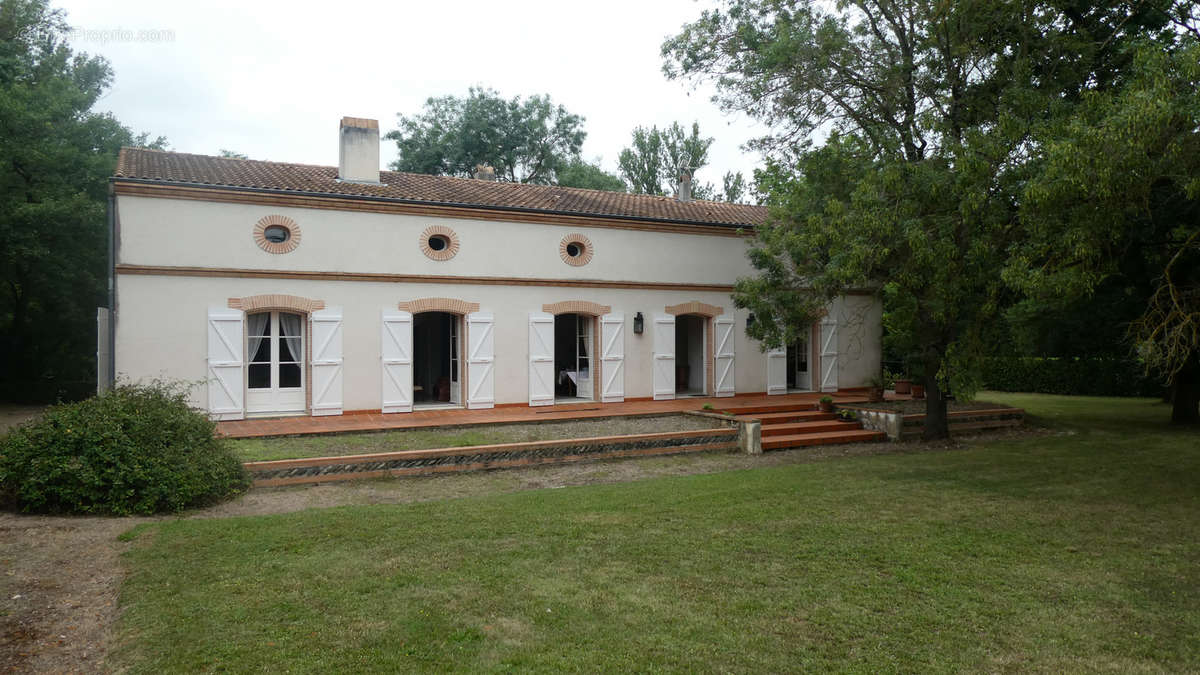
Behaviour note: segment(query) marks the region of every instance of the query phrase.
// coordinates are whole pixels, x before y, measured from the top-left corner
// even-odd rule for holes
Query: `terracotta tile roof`
[[[763,224],[767,215],[766,207],[703,201],[680,202],[673,198],[574,188],[520,184],[386,171],[380,173],[381,185],[340,182],[336,180],[337,168],[320,166],[237,159],[122,147],[115,175],[116,180],[122,179],[260,190],[278,190],[338,196],[380,198],[409,202],[432,203],[485,208],[519,209],[557,213],[656,220],[666,222],[732,226]]]

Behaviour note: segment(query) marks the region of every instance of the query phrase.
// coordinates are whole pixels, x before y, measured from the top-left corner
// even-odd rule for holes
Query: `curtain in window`
[[[252,361],[257,353],[265,334],[270,317],[270,313],[261,313],[257,314],[252,314],[247,317],[248,349],[248,361]]]
[[[292,357],[291,361],[301,362],[301,316],[293,314],[280,313],[279,318],[281,336],[285,336],[286,343]]]

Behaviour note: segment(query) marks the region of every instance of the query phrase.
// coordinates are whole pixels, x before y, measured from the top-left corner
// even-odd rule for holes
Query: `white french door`
[[[452,404],[462,405],[460,367],[460,358],[459,325],[462,318],[457,315],[451,315],[450,322],[449,350],[450,360],[450,400]]]
[[[252,415],[304,412],[306,407],[305,384],[305,321],[301,314],[273,311],[249,314],[246,320],[247,365],[246,370],[246,413]]]
[[[798,391],[812,391],[813,387],[810,363],[811,346],[809,336],[811,329],[806,329],[788,349],[788,364],[791,371],[789,381],[790,389]]]
[[[577,375],[576,386],[576,397],[591,400],[593,391],[592,378],[593,374],[591,369],[592,361],[591,354],[592,348],[593,320],[591,316],[577,314],[575,335],[576,349],[576,356],[575,371]]]

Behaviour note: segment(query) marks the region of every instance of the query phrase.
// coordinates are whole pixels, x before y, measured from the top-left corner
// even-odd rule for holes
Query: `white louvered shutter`
[[[625,318],[623,313],[617,312],[607,314],[601,317],[602,379],[602,402],[624,402],[624,389],[625,373],[624,366],[625,344]]]
[[[554,369],[554,316],[547,313],[534,312],[529,315],[529,406],[553,405],[554,401],[555,374]]]
[[[654,316],[653,337],[653,400],[671,400],[675,398],[675,342],[676,320],[675,315],[658,314]]]
[[[475,312],[467,315],[466,319],[468,336],[467,371],[468,382],[467,409],[489,409],[495,406],[495,354],[494,315],[490,312]]]
[[[381,347],[382,375],[381,412],[386,413],[412,412],[413,407],[413,318],[411,313],[404,311],[384,310],[382,314]]]
[[[729,397],[735,395],[735,336],[734,329],[735,323],[732,318],[722,317],[714,320],[716,343],[714,354],[715,378],[715,397]]]
[[[207,316],[207,371],[208,411],[213,418],[219,420],[244,419],[244,369],[243,346],[244,316],[242,311],[223,307],[210,307]]]
[[[820,325],[821,351],[821,391],[832,392],[838,390],[839,384],[838,377],[839,373],[838,350],[838,325],[835,319],[825,318]]]
[[[310,332],[312,343],[311,379],[312,393],[311,414],[314,416],[339,415],[343,414],[343,316],[341,307],[333,307],[313,312],[310,316]]]

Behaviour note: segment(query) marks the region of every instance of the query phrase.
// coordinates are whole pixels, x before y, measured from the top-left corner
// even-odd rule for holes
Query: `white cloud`
[[[519,2],[386,2],[364,10],[365,3],[323,4],[312,10],[297,2],[251,2],[173,3],[142,1],[99,3],[71,0],[59,3],[73,27],[84,29],[75,41],[76,49],[104,55],[112,62],[116,78],[112,90],[100,104],[136,131],[166,136],[175,150],[210,155],[225,147],[255,158],[328,165],[337,163],[336,127],[341,115],[378,118],[384,132],[395,127],[395,115],[417,113],[427,97],[464,93],[471,84],[492,87],[507,97],[547,93],[569,110],[587,117],[585,157],[602,157],[605,167],[615,172],[616,158],[636,125],[700,122],[702,133],[715,137],[709,167],[698,179],[719,183],[720,173],[731,168],[750,174],[761,159],[738,146],[765,130],[741,115],[724,115],[709,101],[711,89],[692,91],[688,84],[668,81],[661,73],[661,41],[698,16],[703,5],[687,0],[618,1],[578,3],[550,0]],[[382,157],[385,164],[395,158],[394,144],[384,142]],[[170,31],[169,39],[141,31]]]

